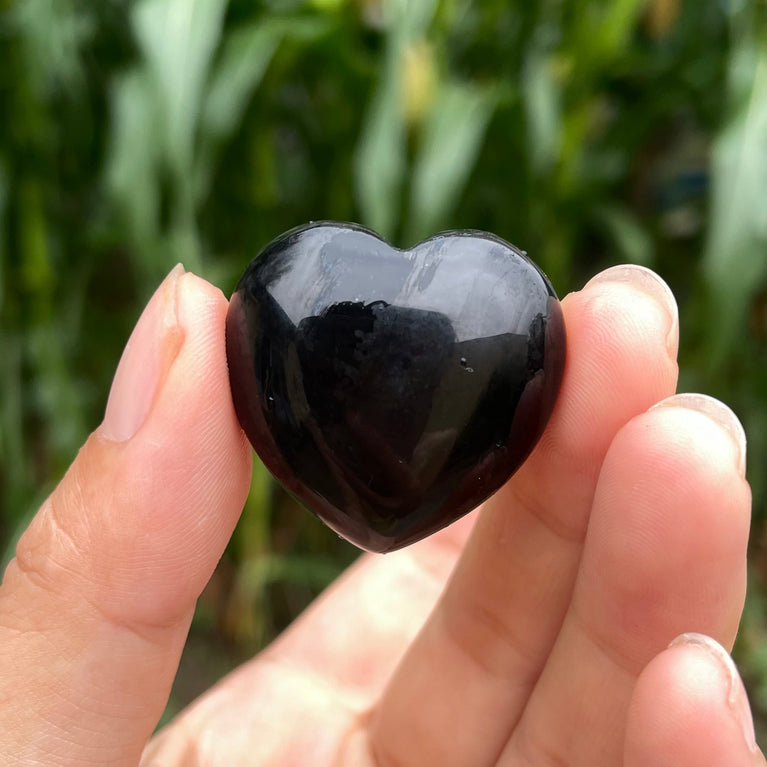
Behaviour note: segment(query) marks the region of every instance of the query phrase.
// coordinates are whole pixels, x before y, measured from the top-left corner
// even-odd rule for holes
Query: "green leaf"
[[[156,127],[160,129],[166,155],[171,159],[171,165],[178,173],[186,173],[191,168],[195,135],[204,91],[212,58],[220,38],[226,0],[143,0],[134,7],[133,20],[136,36],[151,73],[163,118]]]
[[[25,437],[23,419],[24,412],[23,406],[22,342],[19,333],[14,333],[9,329],[0,329],[0,478],[4,479],[3,496],[17,502],[28,483],[28,465],[25,461]],[[8,512],[9,516],[15,516],[20,510],[9,505]]]
[[[227,38],[220,57],[212,73],[209,87],[204,103],[201,122],[204,134],[220,140],[231,134],[238,124],[250,98],[260,82],[267,67],[285,32],[282,25],[268,24],[256,22],[235,31]]]
[[[304,554],[300,556],[284,555],[270,553],[261,557],[246,561],[243,566],[243,578],[251,593],[256,591],[271,583],[279,582],[312,587],[318,589],[328,586],[342,572],[342,565],[326,556]]]
[[[270,548],[269,527],[274,481],[272,476],[258,457],[254,454],[252,463],[253,469],[250,489],[238,527],[233,538],[233,544],[242,559],[258,559],[267,554]]]
[[[196,202],[200,202],[208,192],[218,148],[235,132],[241,121],[247,107],[278,47],[288,30],[284,23],[258,21],[235,30],[225,39],[219,59],[212,68],[209,85],[203,102],[199,133],[199,147],[196,159],[194,181]]]
[[[605,204],[597,208],[596,213],[597,222],[603,227],[613,242],[619,258],[623,262],[651,267],[654,259],[654,244],[651,236],[634,215],[625,207],[614,204]]]
[[[612,0],[607,4],[608,10],[602,22],[599,37],[603,54],[610,59],[625,50],[645,9],[648,4],[648,0]]]
[[[438,0],[387,0],[386,5],[395,26],[399,28],[400,32],[411,38],[424,35],[432,22],[438,6]]]
[[[20,211],[19,220],[20,230],[19,247],[21,258],[21,268],[20,273],[23,285],[27,292],[36,298],[35,317],[37,321],[48,317],[46,304],[52,292],[54,279],[49,228],[49,221],[46,214],[43,188],[41,182],[33,176],[29,176],[20,183],[19,198]]]
[[[386,0],[385,14],[389,24],[386,50],[382,76],[366,115],[356,157],[355,167],[356,187],[365,222],[385,237],[391,237],[398,222],[403,178],[406,170],[406,142],[407,134],[403,93],[403,59],[408,45],[424,36],[433,20],[438,4],[437,0]]]
[[[410,212],[409,240],[417,240],[434,232],[449,215],[456,203],[474,166],[489,119],[495,107],[496,100],[490,92],[476,86],[451,83],[445,83],[442,88],[426,120],[414,168]]]
[[[159,191],[157,180],[157,168],[160,152],[154,133],[158,120],[152,85],[148,73],[142,68],[135,68],[114,83],[111,97],[112,135],[106,168],[106,183],[126,219],[125,224],[136,245],[136,256],[142,260],[144,268],[151,270],[153,246],[158,235]]]
[[[399,51],[401,47],[398,40],[391,39],[382,81],[366,114],[355,163],[356,186],[365,223],[385,237],[391,237],[395,228],[400,202],[401,187],[406,165],[405,152],[406,133],[401,92]]]
[[[703,264],[705,273],[717,306],[711,330],[713,355],[717,359],[731,340],[735,338],[744,319],[748,302],[764,282],[767,272],[767,207],[764,202],[764,187],[767,176],[767,47],[747,45],[737,51],[732,61],[731,82],[734,110],[724,129],[715,142],[713,154],[713,183],[710,212],[710,226]]]
[[[6,221],[9,186],[7,167],[4,157],[0,156],[0,317],[2,317],[5,299],[7,279],[6,272],[7,267],[6,260]]]
[[[527,57],[522,80],[522,88],[524,100],[530,165],[535,173],[541,174],[551,169],[561,149],[561,128],[560,89],[552,73],[551,59],[536,45]]]
[[[66,0],[26,0],[14,4],[7,13],[10,27],[16,26],[20,33],[27,67],[26,77],[38,97],[44,97],[62,86],[71,92],[82,86],[84,79],[81,50],[93,35],[94,27],[90,12],[86,12],[81,4]]]

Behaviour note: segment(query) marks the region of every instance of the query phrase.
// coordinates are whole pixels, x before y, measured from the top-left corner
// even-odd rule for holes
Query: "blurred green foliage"
[[[679,298],[682,325],[681,388],[705,391],[729,401],[746,425],[754,500],[751,591],[738,652],[764,724],[767,710],[767,627],[764,584],[767,577],[767,126],[767,4],[743,0],[140,0],[0,0],[0,542],[9,554],[17,534],[102,415],[112,373],[139,310],[165,273],[178,261],[230,292],[245,264],[274,235],[311,219],[359,220],[403,247],[441,228],[486,228],[528,250],[549,274],[560,294],[577,288],[596,271],[617,261],[647,264],[664,276]],[[188,649],[190,673],[179,676],[175,705],[275,634],[354,557],[353,551],[292,504],[257,463],[251,495],[233,542],[200,605]]]

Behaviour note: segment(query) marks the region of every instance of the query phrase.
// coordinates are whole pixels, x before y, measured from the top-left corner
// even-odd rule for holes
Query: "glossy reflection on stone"
[[[257,454],[285,487],[340,535],[364,549],[382,552],[399,548],[435,532],[480,504],[509,478],[533,449],[553,409],[565,365],[565,333],[559,303],[546,277],[523,253],[493,235],[473,231],[441,233],[406,252],[392,247],[373,233],[358,226],[324,222],[294,229],[269,244],[249,265],[233,294],[226,322],[226,342],[232,392],[237,415]]]

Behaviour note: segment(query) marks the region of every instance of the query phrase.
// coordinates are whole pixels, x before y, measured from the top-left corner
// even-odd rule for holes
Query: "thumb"
[[[197,598],[223,551],[244,502],[249,485],[250,455],[232,407],[224,348],[224,325],[227,303],[218,289],[176,266],[148,304],[125,349],[113,383],[103,423],[88,439],[69,471],[23,535],[0,587],[0,752],[11,764],[102,765],[135,765],[165,706]]]

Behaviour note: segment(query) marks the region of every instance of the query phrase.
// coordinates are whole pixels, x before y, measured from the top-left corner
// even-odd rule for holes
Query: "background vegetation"
[[[767,3],[754,0],[343,0],[0,0],[0,547],[8,558],[17,534],[102,415],[112,373],[138,312],[165,273],[178,261],[230,292],[247,261],[272,237],[298,223],[323,218],[360,221],[403,247],[443,227],[489,229],[530,251],[563,295],[611,263],[630,261],[652,266],[670,283],[680,301],[682,389],[706,391],[729,401],[746,425],[754,500],[751,591],[736,656],[747,677],[763,734],[767,717],[767,527]],[[355,556],[353,551],[285,497],[259,465],[238,532],[200,604],[170,712],[232,665],[261,647]]]

